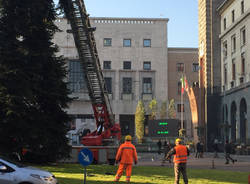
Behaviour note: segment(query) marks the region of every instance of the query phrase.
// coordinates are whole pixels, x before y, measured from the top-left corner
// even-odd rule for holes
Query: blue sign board
[[[86,166],[90,165],[92,163],[93,159],[93,155],[91,151],[87,148],[83,148],[79,153],[78,155],[78,159],[81,165]]]

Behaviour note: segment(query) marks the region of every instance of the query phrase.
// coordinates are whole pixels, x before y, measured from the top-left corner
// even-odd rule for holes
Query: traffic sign
[[[78,155],[78,159],[81,165],[86,166],[90,165],[92,163],[93,159],[93,155],[91,151],[87,148],[83,148],[79,153]]]

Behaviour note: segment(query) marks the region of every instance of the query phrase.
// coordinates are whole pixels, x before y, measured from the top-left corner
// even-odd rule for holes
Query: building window
[[[246,31],[244,26],[241,30],[241,46],[244,46],[246,43]]]
[[[122,83],[123,87],[122,93],[125,94],[132,94],[132,78],[123,78],[123,79]]]
[[[245,75],[245,55],[244,52],[241,56],[241,75]]]
[[[227,27],[226,22],[226,18],[223,19],[224,26],[224,30],[226,30],[226,25]]]
[[[151,47],[151,39],[144,39],[143,42],[143,47]]]
[[[143,78],[143,94],[152,94],[152,78]]]
[[[177,111],[180,112],[185,112],[184,109],[184,104],[177,104]]]
[[[244,14],[244,1],[245,0],[241,1],[241,14]]]
[[[104,77],[105,82],[106,86],[106,87],[108,94],[112,94],[112,78],[110,77]]]
[[[181,95],[182,83],[180,82],[178,82],[177,90],[177,94],[180,95]]]
[[[225,60],[227,57],[227,55],[228,51],[227,53],[228,48],[227,45],[227,41],[224,41],[223,44],[223,59]]]
[[[129,69],[130,71],[131,67],[131,61],[124,61],[123,64],[123,69]]]
[[[177,71],[180,72],[184,72],[184,63],[177,63]]]
[[[199,70],[199,64],[197,63],[193,63],[193,67],[192,68],[193,72],[198,72]]]
[[[237,52],[236,51],[236,37],[234,34],[231,38],[232,54],[233,53]]]
[[[123,47],[131,47],[131,39],[123,39]]]
[[[144,61],[143,64],[143,70],[151,70],[151,62],[149,61]]]
[[[228,84],[227,83],[227,65],[225,63],[224,68],[224,85]]]
[[[69,61],[69,82],[68,80],[69,90],[70,88],[71,92],[76,93],[82,92],[87,89],[86,86],[85,80],[84,79],[84,75],[83,68],[79,60],[73,60]]]
[[[104,42],[103,42],[105,47],[108,46],[112,46],[112,38],[104,38]]]
[[[234,81],[236,77],[236,70],[235,59],[233,59],[232,62],[232,80]]]
[[[232,23],[234,23],[235,19],[235,10],[232,10],[231,14],[232,16]]]
[[[103,69],[111,69],[111,61],[103,61]]]

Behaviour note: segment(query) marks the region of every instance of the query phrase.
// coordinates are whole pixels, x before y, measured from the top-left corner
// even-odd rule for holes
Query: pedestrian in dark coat
[[[234,165],[234,162],[238,161],[237,160],[232,158],[230,155],[232,152],[232,147],[231,143],[227,142],[229,141],[227,139],[226,141],[224,149],[225,151],[225,155],[226,163],[224,164],[229,164],[230,160]]]
[[[160,138],[158,142],[157,141],[158,150],[158,154],[161,154],[161,151],[162,143]]]
[[[200,158],[200,152],[201,148],[199,140],[196,145],[196,153],[195,158]]]
[[[162,161],[162,166],[163,166],[166,160],[165,157],[166,159],[167,154],[172,148],[171,144],[169,143],[171,142],[166,142],[168,141],[164,142],[164,157]],[[171,162],[171,155],[169,159],[168,160],[170,164]]]

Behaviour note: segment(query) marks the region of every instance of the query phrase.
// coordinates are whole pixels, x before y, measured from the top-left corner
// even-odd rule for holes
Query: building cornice
[[[181,53],[185,52],[192,53],[198,53],[198,48],[194,48],[182,47],[169,47],[168,50],[169,53]]]
[[[223,12],[224,12],[225,9],[232,4],[235,0],[225,0],[216,10],[221,14]]]
[[[123,20],[138,21],[163,21],[167,22],[170,20],[167,18],[140,18],[124,17],[90,17],[91,20]]]

